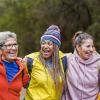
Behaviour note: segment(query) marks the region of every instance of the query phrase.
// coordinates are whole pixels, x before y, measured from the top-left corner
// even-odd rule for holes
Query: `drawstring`
[[[98,79],[99,91],[100,93],[100,70],[99,68]]]

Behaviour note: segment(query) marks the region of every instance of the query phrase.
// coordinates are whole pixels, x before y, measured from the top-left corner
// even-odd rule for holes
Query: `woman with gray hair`
[[[29,80],[29,77],[25,67],[23,63],[19,60],[17,56],[18,52],[18,47],[16,34],[8,31],[4,31],[6,32],[0,32],[0,50],[1,54],[0,63],[0,99],[3,100],[19,100],[20,98],[20,92],[22,88],[22,87],[26,87],[27,84]]]
[[[100,55],[95,53],[94,50],[94,42],[93,37],[89,34],[81,31],[77,31],[79,32],[76,32],[73,38],[74,53],[68,58],[68,68],[66,74],[67,78],[66,76],[66,84],[65,84],[67,88],[66,87],[65,96],[63,96],[62,100],[96,100],[98,96],[100,80],[100,74],[99,76],[100,72],[99,73],[100,69]]]

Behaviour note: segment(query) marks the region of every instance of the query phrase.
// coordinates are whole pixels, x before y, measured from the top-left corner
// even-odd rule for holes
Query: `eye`
[[[3,46],[7,49],[11,49],[14,45],[15,48],[18,48],[18,44],[16,43],[12,44],[7,44]]]
[[[41,45],[44,45],[46,42],[45,41],[41,41]]]
[[[54,44],[50,41],[49,40],[48,45],[52,45]]]
[[[11,45],[16,46],[19,44],[16,43]]]
[[[3,46],[8,47],[12,46],[12,44],[8,44]]]
[[[85,46],[89,48],[91,46],[89,45]]]

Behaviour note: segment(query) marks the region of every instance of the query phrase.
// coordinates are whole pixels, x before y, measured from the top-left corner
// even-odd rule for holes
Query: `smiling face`
[[[17,42],[15,38],[8,38],[5,42],[5,43],[2,48],[2,56],[3,60],[6,60],[10,62],[15,60],[17,56],[18,50],[18,46]]]
[[[76,45],[76,48],[80,57],[85,60],[87,60],[92,56],[94,49],[93,51],[94,46],[93,41],[92,39],[86,39],[85,41],[84,39],[81,45]]]
[[[41,53],[44,58],[45,59],[49,59],[51,56],[52,58],[52,56],[54,52],[54,45],[52,41],[48,40],[44,40],[42,41],[41,42]]]

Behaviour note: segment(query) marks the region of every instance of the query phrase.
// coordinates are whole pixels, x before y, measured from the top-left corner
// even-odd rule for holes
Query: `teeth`
[[[43,53],[48,54],[50,52],[45,52]]]
[[[50,51],[44,51],[44,53],[48,53]]]
[[[46,52],[44,53],[48,53],[50,52]]]
[[[8,54],[9,57],[13,57],[17,55],[16,54]]]

